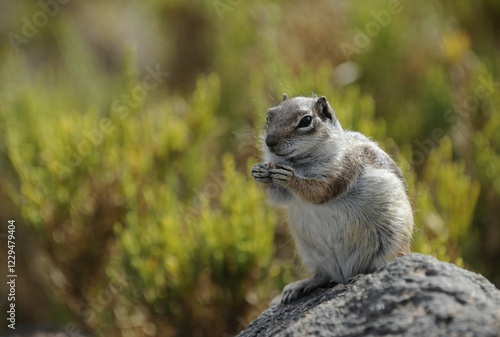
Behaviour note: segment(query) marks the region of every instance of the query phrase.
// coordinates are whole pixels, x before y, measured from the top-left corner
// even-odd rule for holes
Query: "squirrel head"
[[[324,96],[318,98],[314,93],[312,97],[296,97],[290,98],[284,93],[282,102],[276,106],[269,109],[267,114],[266,131],[265,136],[266,152],[270,154],[276,161],[304,157],[311,153],[315,148],[319,147],[325,142],[332,139],[332,135],[343,131],[332,107]]]

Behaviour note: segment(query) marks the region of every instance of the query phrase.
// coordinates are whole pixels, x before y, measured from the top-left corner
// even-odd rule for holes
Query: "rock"
[[[393,261],[376,273],[361,276],[351,284],[339,285],[329,289],[320,289],[297,301],[286,305],[274,304],[238,335],[239,337],[264,336],[451,336],[500,336],[500,291],[482,276],[448,263],[443,263],[432,257],[419,254],[412,254]]]

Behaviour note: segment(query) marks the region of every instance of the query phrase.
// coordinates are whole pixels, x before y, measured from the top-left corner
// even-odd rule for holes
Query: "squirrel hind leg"
[[[352,277],[347,280],[346,284],[353,284],[357,282],[359,280],[363,278],[366,274],[357,274],[357,275]]]
[[[306,295],[310,293],[318,288],[326,286],[332,287],[336,285],[336,283],[333,283],[330,277],[322,274],[318,274],[313,277],[288,284],[284,289],[281,296],[281,304],[287,304],[297,300]]]

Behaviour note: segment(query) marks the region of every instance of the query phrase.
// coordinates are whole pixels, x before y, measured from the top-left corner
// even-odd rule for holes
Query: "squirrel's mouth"
[[[291,157],[291,156],[295,150],[293,150],[289,152],[285,153],[281,153],[276,151],[272,149],[271,148],[271,152],[277,156],[280,157],[287,158]]]

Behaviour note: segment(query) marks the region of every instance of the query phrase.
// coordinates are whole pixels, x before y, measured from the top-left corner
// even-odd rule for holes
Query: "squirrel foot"
[[[287,285],[284,289],[282,293],[281,304],[287,304],[296,300],[310,293],[316,289],[323,286],[331,284],[331,280],[328,276],[324,275],[317,275],[311,278],[298,281]]]
[[[352,277],[347,280],[346,284],[353,284],[355,283],[365,275],[363,274],[357,274],[357,275]]]

